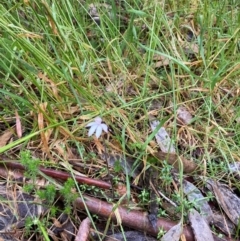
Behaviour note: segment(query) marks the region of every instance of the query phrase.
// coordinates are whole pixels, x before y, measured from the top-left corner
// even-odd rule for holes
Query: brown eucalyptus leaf
[[[209,226],[205,220],[195,209],[191,209],[188,215],[195,238],[196,241],[214,241],[214,239],[211,230]]]
[[[236,225],[238,225],[240,216],[240,208],[239,210],[240,204],[240,199],[237,195],[233,193],[227,185],[222,184],[218,182],[215,182],[211,180],[208,180],[207,183],[209,183],[211,186],[217,200],[217,201],[224,211],[230,220]]]
[[[76,236],[75,239],[75,241],[87,241],[89,236],[91,224],[91,221],[88,217],[86,218],[82,221]]]
[[[179,240],[182,233],[183,227],[182,229],[182,224],[180,223],[176,225],[171,228],[161,239],[161,241],[169,241],[169,240],[173,241],[177,241]]]
[[[213,212],[212,211],[210,206],[201,192],[195,185],[185,180],[183,182],[183,191],[187,197],[189,201],[191,201],[198,210],[200,210],[200,213],[201,215],[208,223],[212,221]]]
[[[6,130],[0,137],[0,147],[2,147],[6,145],[9,140],[12,136],[14,132],[13,133],[13,129],[9,128],[11,129]]]
[[[21,138],[22,136],[22,131],[23,133],[22,129],[22,126],[20,117],[16,109],[15,113],[16,121],[16,131],[18,138]]]
[[[235,231],[236,231],[235,226],[228,218],[224,213],[214,213],[212,217],[213,217],[213,219],[212,224],[220,230],[225,234],[229,236],[234,235]]]

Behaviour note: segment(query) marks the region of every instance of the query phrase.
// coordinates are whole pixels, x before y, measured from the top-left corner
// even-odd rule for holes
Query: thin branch
[[[165,219],[159,218],[157,221],[157,227],[155,230],[149,221],[146,213],[138,211],[129,211],[129,209],[119,206],[117,208],[113,205],[95,198],[87,196],[84,196],[84,200],[78,197],[74,203],[75,207],[81,209],[85,209],[85,204],[88,209],[92,213],[100,215],[107,218],[111,217],[115,222],[117,218],[113,210],[117,209],[119,214],[121,218],[122,224],[126,226],[140,231],[145,232],[153,236],[157,237],[160,228],[161,228],[167,231],[175,225],[178,223],[176,223]],[[186,226],[183,230],[183,234],[184,234],[187,241],[194,241],[194,238],[192,230],[190,227]]]
[[[74,177],[78,183],[90,185],[105,189],[109,189],[111,188],[111,184],[107,182],[99,180],[86,177],[80,176],[75,175]],[[55,178],[63,180],[67,180],[68,178],[72,178],[72,175],[65,172],[42,167],[39,167],[39,171],[40,171],[49,176],[53,178]],[[13,162],[1,161],[0,164],[5,166],[9,168],[22,170],[26,170],[26,168],[22,165],[19,163]]]

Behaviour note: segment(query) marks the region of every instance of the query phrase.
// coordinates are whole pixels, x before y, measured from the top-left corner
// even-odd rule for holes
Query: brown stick
[[[111,188],[111,184],[104,181],[94,179],[86,177],[81,176],[77,176],[75,175],[74,177],[78,183],[83,183],[85,184],[94,186],[105,189],[109,189]],[[68,178],[72,178],[72,175],[65,172],[49,169],[43,167],[39,167],[39,170],[45,174],[51,177],[56,178],[63,180],[67,180]],[[0,162],[0,164],[10,168],[15,169],[26,170],[26,168],[22,165],[20,163],[8,162]]]
[[[149,221],[147,216],[145,213],[138,211],[130,211],[124,207],[118,206],[117,211],[121,218],[122,224],[128,227],[142,231],[156,237],[158,234],[160,227],[167,231],[172,227],[177,224],[177,223],[160,218],[157,221],[157,227],[155,230]],[[100,200],[89,196],[84,196],[84,200],[78,197],[74,204],[78,209],[85,209],[85,204],[88,209],[92,213],[100,215],[107,218],[111,216],[112,219],[116,221],[116,216],[114,212],[115,206],[106,202]],[[187,226],[183,229],[183,233],[187,241],[194,241],[193,233],[191,228]]]
[[[160,227],[167,231],[177,223],[168,220],[162,219],[158,219],[157,224],[157,229],[154,229],[150,223],[145,213],[138,211],[128,211],[130,210],[120,206],[119,205],[118,209],[122,222],[124,225],[147,233],[154,236],[157,236]],[[111,216],[112,220],[116,220],[116,217],[113,211],[114,206],[98,199],[92,197],[84,196],[84,201],[79,197],[74,203],[76,207],[81,209],[85,209],[85,204],[89,211],[107,218]],[[18,163],[1,162],[2,166],[0,166],[0,172],[1,176],[8,177],[8,172],[4,166],[16,169],[25,170],[24,166]],[[194,241],[194,237],[192,231],[190,227],[184,227],[183,233],[187,241]],[[24,176],[20,173],[18,173],[16,177],[14,174],[15,179]],[[45,168],[40,168],[44,173]],[[56,177],[59,178],[59,176]],[[61,178],[64,179],[66,178]]]

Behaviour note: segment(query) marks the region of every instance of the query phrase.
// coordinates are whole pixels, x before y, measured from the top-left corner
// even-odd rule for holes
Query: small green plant
[[[49,185],[45,188],[46,189],[40,190],[37,191],[37,195],[43,200],[47,202],[48,205],[52,204],[55,198],[56,193],[56,189],[54,185],[51,184]]]
[[[138,196],[139,199],[141,203],[145,204],[146,202],[147,204],[150,198],[150,194],[149,191],[148,191],[145,189],[144,188]]]
[[[55,217],[57,213],[58,209],[57,207],[52,205],[50,208],[50,215],[51,217]]]
[[[70,214],[72,207],[72,203],[78,196],[77,192],[76,194],[75,192],[74,194],[75,184],[73,179],[69,178],[64,184],[62,190],[61,188],[60,192],[64,199],[65,204],[65,208],[64,212],[67,214]]]
[[[165,212],[167,211],[161,208],[160,209],[159,207],[157,216],[160,217],[166,217],[169,215]]]
[[[32,229],[33,223],[32,218],[28,216],[25,220],[25,233],[24,231],[25,236],[29,236],[31,232],[31,227]]]
[[[238,222],[236,230],[235,238],[238,239],[239,239],[240,231],[240,219],[238,219]]]
[[[161,239],[164,235],[166,232],[163,228],[159,228],[158,234],[157,235],[157,239]]]
[[[206,200],[209,201],[213,201],[215,197],[212,192],[208,191],[206,194]]]
[[[44,240],[49,241],[50,241],[46,228],[49,224],[47,220],[44,219],[40,220],[39,218],[35,217],[27,217],[25,220],[25,230],[24,234],[25,236],[29,236],[33,230],[36,232],[40,233],[44,238]]]
[[[120,160],[116,160],[114,163],[114,164],[113,168],[116,173],[118,173],[123,170],[121,163],[121,161]]]
[[[35,180],[38,173],[38,169],[40,165],[40,161],[41,160],[32,158],[30,151],[26,150],[28,151],[21,151],[20,154],[20,160],[21,164],[25,167],[26,170],[24,174],[26,178],[29,178]]]
[[[35,189],[35,185],[30,183],[26,184],[23,186],[23,188],[24,192],[29,193],[33,192]]]
[[[28,151],[21,151],[20,154],[20,162],[25,168],[24,176],[32,181],[32,183],[26,184],[24,186],[24,191],[28,192],[29,193],[33,191],[35,187],[36,178],[37,176],[40,164],[40,161],[41,160],[32,158],[30,151],[26,150]]]
[[[171,172],[172,168],[172,165],[170,165],[165,161],[163,161],[162,165],[163,165],[160,172],[159,177],[162,180],[163,184],[163,185],[168,186],[171,184],[172,180],[172,176]]]
[[[189,210],[197,206],[197,200],[195,201],[188,201],[187,198],[183,198],[180,193],[176,193],[176,191],[172,196],[173,201],[179,204],[176,208],[177,209],[175,209],[177,213],[181,213],[186,217],[188,213]],[[184,212],[184,213],[181,212],[185,211]]]
[[[116,185],[119,183],[120,179],[118,176],[114,176],[113,179],[113,184]]]

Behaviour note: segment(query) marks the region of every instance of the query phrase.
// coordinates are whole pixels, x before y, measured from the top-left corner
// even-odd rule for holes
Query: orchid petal
[[[108,133],[108,126],[105,124],[101,124],[103,130],[107,133]]]
[[[96,122],[93,122],[89,123],[85,126],[88,127],[92,126],[96,124]]]
[[[102,119],[100,117],[96,117],[95,119],[95,123],[100,124],[102,123]]]
[[[103,130],[102,125],[99,125],[96,130],[96,134],[97,140],[99,138],[102,133],[102,128]]]
[[[93,124],[89,130],[88,135],[89,137],[93,135],[94,131],[95,132],[98,127],[98,124],[97,126],[96,122],[94,126]]]

